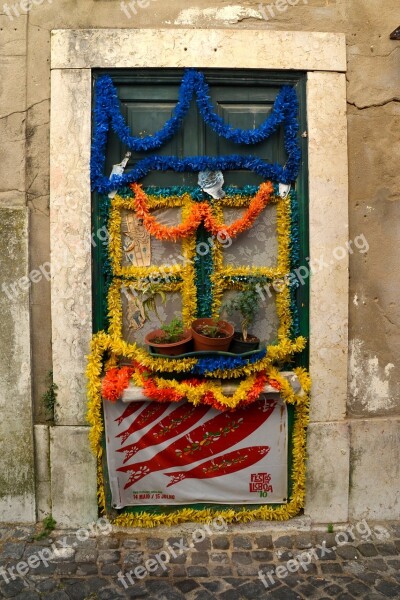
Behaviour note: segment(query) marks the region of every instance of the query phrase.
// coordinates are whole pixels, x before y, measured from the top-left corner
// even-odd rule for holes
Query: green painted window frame
[[[204,69],[210,88],[213,84],[244,85],[251,80],[251,85],[293,85],[298,93],[300,134],[307,132],[306,95],[306,72],[298,71],[273,71],[261,69]],[[109,75],[117,88],[124,84],[149,84],[153,85],[169,83],[179,85],[184,69],[93,69],[92,107],[95,102],[95,82],[101,75]],[[307,138],[306,134],[299,137],[302,154],[301,166],[296,185],[298,208],[300,246],[299,251],[300,265],[306,265],[309,254],[308,166]],[[238,510],[257,508],[260,504],[230,505],[196,503],[170,506],[132,506],[117,510],[112,507],[107,464],[105,435],[103,434],[102,444],[103,448],[103,469],[107,512],[111,517],[120,514],[147,512],[153,514],[167,514],[183,508],[203,509],[207,508],[219,510],[228,509]],[[92,267],[93,295],[92,299],[93,333],[104,329],[106,324],[106,314],[105,281],[103,273],[103,265],[106,258],[106,249],[104,244],[96,244],[92,249]],[[309,277],[305,284],[299,286],[296,299],[299,317],[300,335],[309,338]],[[294,407],[288,404],[288,502],[292,493],[293,481],[291,476],[293,459],[292,433],[296,416]],[[105,216],[100,209],[101,197],[97,192],[92,194],[92,231],[95,232],[105,226]],[[285,366],[289,369],[298,366],[308,367],[309,359],[308,344],[306,349],[297,355],[292,364]],[[111,164],[108,160],[107,167],[111,172]],[[271,507],[278,508],[280,504],[273,504]],[[124,156],[119,156],[118,163]]]

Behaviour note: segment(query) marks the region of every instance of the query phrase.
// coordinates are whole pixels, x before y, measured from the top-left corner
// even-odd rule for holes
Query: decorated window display
[[[300,166],[298,99],[294,86],[282,85],[268,116],[250,130],[234,127],[215,111],[205,73],[195,69],[185,69],[176,104],[168,121],[156,132],[134,136],[124,116],[112,78],[106,74],[96,79],[92,155],[92,186],[99,199],[101,214],[109,235],[102,262],[106,311],[105,327],[94,334],[87,368],[92,447],[98,458],[100,508],[106,512],[109,495],[115,524],[147,526],[192,520],[205,521],[215,512],[230,521],[291,518],[302,509],[304,498],[306,431],[310,382],[305,367],[293,364],[296,356],[306,348],[307,340],[300,330],[298,281],[293,275],[299,265],[299,227],[296,183]],[[185,121],[194,109],[221,147],[237,147],[237,153],[210,155],[169,155],[162,151],[185,125]],[[273,163],[250,151],[281,131],[286,164]],[[129,152],[110,177],[105,173],[107,141],[112,133]],[[195,174],[191,185],[145,185],[146,177],[151,173]],[[258,185],[224,183],[232,171],[248,172],[262,178]],[[127,167],[131,152],[135,160]]]

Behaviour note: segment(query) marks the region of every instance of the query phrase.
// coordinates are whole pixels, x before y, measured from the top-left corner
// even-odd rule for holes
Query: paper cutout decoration
[[[133,212],[128,212],[122,219],[122,232],[125,236],[124,245],[124,251],[129,261],[135,266],[151,266],[151,245],[150,234],[144,226],[143,221],[136,216]]]
[[[198,183],[202,190],[209,194],[215,199],[221,199],[225,197],[225,193],[222,189],[224,182],[223,175],[221,171],[214,171],[206,170],[199,172]]]

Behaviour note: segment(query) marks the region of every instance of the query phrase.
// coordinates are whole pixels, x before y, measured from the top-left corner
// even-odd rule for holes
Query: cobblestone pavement
[[[109,532],[105,527],[100,531],[94,526],[76,531],[55,531],[40,541],[34,539],[37,527],[0,526],[0,597],[22,600],[67,600],[135,598],[166,600],[229,600],[270,598],[280,600],[315,599],[323,600],[332,599],[338,600],[400,598],[400,523],[369,523],[361,521],[327,534],[326,528],[295,530],[283,527],[277,529],[266,523],[236,526],[230,525],[223,529],[199,524],[179,527]]]

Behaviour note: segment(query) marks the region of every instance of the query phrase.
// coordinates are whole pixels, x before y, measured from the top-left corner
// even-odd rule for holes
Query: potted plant
[[[145,336],[145,343],[150,346],[153,351],[157,353],[172,356],[183,354],[191,350],[190,345],[191,347],[192,334],[190,330],[185,330],[182,321],[177,318],[173,318],[169,324],[165,324],[160,328],[152,331]]]
[[[207,318],[200,318],[192,322],[192,333],[195,351],[209,351],[213,352],[218,351],[227,351],[231,342],[234,333],[234,329],[232,325],[226,321]]]
[[[235,331],[231,345],[230,351],[237,354],[241,354],[249,351],[258,349],[260,342],[259,338],[253,334],[248,332],[249,327],[253,324],[260,305],[260,296],[255,286],[253,285],[238,294],[224,305],[223,309],[230,315],[236,313],[240,313],[241,331]]]

